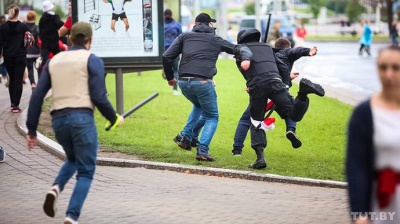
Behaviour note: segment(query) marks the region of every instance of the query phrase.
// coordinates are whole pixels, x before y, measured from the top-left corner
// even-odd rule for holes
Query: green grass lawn
[[[218,74],[215,78],[220,112],[220,120],[217,131],[210,146],[210,154],[218,160],[213,163],[195,161],[196,150],[186,151],[179,148],[172,140],[183,128],[192,106],[183,95],[177,96],[172,96],[172,89],[161,76],[161,71],[143,72],[141,76],[135,74],[125,74],[124,79],[125,111],[155,92],[159,92],[159,96],[147,105],[140,109],[125,120],[125,124],[114,131],[108,132],[104,130],[105,119],[96,111],[96,118],[101,144],[110,149],[140,156],[144,160],[206,166],[244,170],[249,170],[246,166],[255,160],[255,154],[250,145],[250,135],[246,141],[242,157],[233,157],[231,153],[235,129],[241,115],[249,103],[247,93],[243,91],[245,87],[245,82],[232,60],[220,60],[218,64]],[[275,130],[267,132],[268,145],[265,153],[269,168],[256,172],[323,179],[344,180],[343,168],[346,124],[352,107],[336,100],[325,97],[310,96],[311,104],[308,112],[298,127],[297,133],[303,142],[303,146],[298,149],[293,149],[290,143],[285,137],[285,122],[278,118]],[[107,75],[107,83],[110,99],[115,106],[115,75]],[[297,92],[297,85],[292,90],[293,94]]]

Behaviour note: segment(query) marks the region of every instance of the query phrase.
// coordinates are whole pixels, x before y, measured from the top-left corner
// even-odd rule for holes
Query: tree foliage
[[[315,19],[318,18],[320,11],[321,7],[322,7],[326,6],[327,2],[327,0],[308,0],[308,4],[311,12],[313,15],[313,16]]]
[[[343,14],[345,13],[346,3],[347,5],[347,0],[328,0],[327,5],[326,4],[327,9],[331,10],[338,14]]]
[[[247,15],[255,15],[255,3],[253,2],[248,2],[250,3],[246,3],[244,7],[244,10]]]
[[[359,2],[358,0],[351,0],[347,3],[345,11],[347,16],[350,21],[358,21],[361,14],[365,12],[366,10]]]

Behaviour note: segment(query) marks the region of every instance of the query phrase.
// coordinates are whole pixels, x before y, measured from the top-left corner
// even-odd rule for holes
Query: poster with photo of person
[[[93,40],[91,48],[92,52],[105,60],[105,64],[111,60],[115,62],[128,61],[161,61],[162,53],[163,39],[162,26],[162,15],[163,9],[162,0],[76,0],[72,2],[74,22],[79,21],[89,22],[92,26],[93,30]]]

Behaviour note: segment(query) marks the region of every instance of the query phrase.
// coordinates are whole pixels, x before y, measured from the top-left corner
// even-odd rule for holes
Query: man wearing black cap
[[[183,94],[193,105],[192,110],[190,114],[186,125],[181,133],[177,135],[174,139],[178,146],[187,150],[191,150],[191,142],[193,135],[193,129],[202,114],[205,119],[205,123],[197,150],[196,160],[214,162],[214,158],[209,155],[209,145],[216,130],[219,117],[217,101],[217,97],[212,79],[217,74],[216,62],[220,53],[224,52],[235,55],[240,64],[242,70],[245,71],[249,68],[252,54],[248,47],[234,45],[215,34],[215,30],[211,24],[217,20],[211,18],[208,14],[202,13],[195,18],[195,25],[191,32],[179,35],[163,55],[163,63],[164,69],[169,85],[174,86],[177,82],[173,75],[172,65],[175,58],[182,53],[182,58],[180,62],[178,84],[181,89]]]
[[[104,75],[104,66],[102,60],[89,52],[93,33],[90,23],[78,22],[72,28],[70,38],[73,45],[69,49],[56,55],[46,64],[36,89],[33,93],[30,101],[26,125],[28,129],[27,142],[30,151],[37,143],[36,133],[43,100],[50,88],[52,89],[52,125],[57,141],[61,144],[66,155],[66,160],[46,197],[43,209],[47,216],[55,217],[57,199],[71,177],[77,172],[77,181],[68,206],[64,223],[72,224],[77,223],[84,202],[89,191],[95,170],[95,166],[98,147],[98,137],[93,115],[95,106],[111,124],[113,128],[123,123],[123,117],[117,114],[108,100],[106,94]]]

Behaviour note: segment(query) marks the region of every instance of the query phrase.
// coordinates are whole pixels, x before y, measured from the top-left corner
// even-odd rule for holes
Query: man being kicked
[[[250,98],[250,105],[249,105],[251,125],[251,144],[256,153],[257,157],[256,162],[248,166],[250,168],[257,169],[261,169],[267,166],[263,153],[266,146],[265,124],[263,122],[268,99],[271,99],[280,110],[280,116],[284,119],[289,117],[294,121],[300,121],[303,117],[307,110],[309,105],[309,100],[307,95],[313,93],[323,97],[325,92],[321,86],[306,79],[301,79],[298,95],[295,99],[289,94],[285,84],[282,81],[276,62],[272,48],[266,44],[259,42],[261,34],[257,29],[249,29],[238,33],[238,41],[239,45],[248,47],[253,53],[253,58],[250,67],[247,71],[243,71],[237,63],[239,69],[247,82],[247,86]]]

